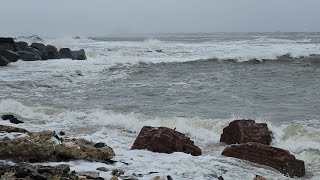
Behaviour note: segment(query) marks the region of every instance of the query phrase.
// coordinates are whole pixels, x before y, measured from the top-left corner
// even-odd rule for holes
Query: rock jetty
[[[54,45],[46,45],[42,43],[36,42],[32,43],[29,47],[28,43],[23,41],[15,42],[13,38],[9,37],[0,37],[0,66],[6,66],[11,62],[15,62],[20,59],[24,61],[35,61],[40,60],[59,59],[64,58],[76,60],[86,60],[87,58],[84,49],[77,50],[73,51],[68,48],[61,48],[59,51]]]

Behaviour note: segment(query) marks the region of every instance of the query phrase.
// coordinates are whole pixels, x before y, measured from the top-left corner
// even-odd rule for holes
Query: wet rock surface
[[[229,125],[223,129],[223,134],[221,134],[220,142],[223,142],[227,144],[237,144],[249,142],[256,142],[268,145],[270,145],[272,138],[272,134],[269,130],[266,123],[257,123],[253,120],[248,120],[243,119],[239,120],[235,120],[229,123]]]
[[[9,62],[16,62],[19,58],[19,54],[16,53],[16,52],[9,50],[0,50],[0,55],[7,59]]]
[[[7,66],[8,65],[10,61],[4,57],[5,56],[0,55],[0,66]]]
[[[293,177],[295,176],[300,177],[304,176],[305,172],[305,168],[304,161],[296,159],[289,151],[274,147],[258,143],[249,142],[251,143],[246,143],[237,145],[233,145],[229,147],[225,148],[221,155],[223,155],[236,158],[241,159],[271,167],[277,170],[286,175]]]
[[[53,161],[55,162],[71,160],[79,160],[102,161],[108,161],[115,155],[113,149],[108,146],[97,148],[93,147],[95,143],[88,141],[84,139],[68,139],[61,142],[55,138],[55,132],[51,131],[42,131],[40,132],[29,132],[18,136],[10,140],[0,141],[0,158],[17,162],[34,162]],[[17,129],[12,127],[6,126],[0,126],[2,131],[11,132],[17,131],[26,132],[22,129]]]
[[[23,41],[15,42],[13,38],[6,38],[0,37],[0,62],[0,66],[5,66],[9,64],[9,62],[14,62],[20,59],[24,61],[35,61],[40,60],[57,59],[64,58],[76,60],[86,60],[87,58],[84,49],[76,50],[72,51],[68,48],[62,48],[58,51],[56,47],[52,45],[47,45],[43,44],[41,39],[38,39],[29,46],[26,42]],[[34,37],[26,37],[30,39]],[[36,35],[35,38],[39,38]],[[1,51],[6,51],[2,53]]]
[[[10,115],[2,115],[1,119],[2,118],[4,120],[9,120],[11,123],[16,124],[25,123],[23,121],[19,120],[13,115],[9,114]]]
[[[194,142],[184,134],[169,128],[165,127],[156,127],[144,126],[141,130],[133,145],[130,149],[146,149],[150,151],[164,153],[182,152],[197,156],[202,154],[202,152],[200,148],[194,145]]]
[[[22,128],[19,128],[11,126],[0,125],[0,132],[7,132],[9,133],[14,132],[23,133],[27,133],[28,131]]]
[[[70,169],[68,165],[61,165],[52,167],[50,166],[43,166],[39,165],[35,166],[28,164],[24,163],[12,165],[5,164],[0,162],[0,179],[21,180],[19,179],[35,180],[33,179],[40,180],[58,179],[73,180],[77,180],[79,179],[75,172],[74,171],[70,171]]]

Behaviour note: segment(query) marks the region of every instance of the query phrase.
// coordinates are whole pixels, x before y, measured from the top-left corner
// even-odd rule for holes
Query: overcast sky
[[[34,34],[45,35],[109,35],[123,33],[148,33],[171,32],[233,32],[300,31],[320,31],[320,25],[319,21],[320,13],[320,0],[0,0],[0,16],[1,20],[0,35],[30,35]]]

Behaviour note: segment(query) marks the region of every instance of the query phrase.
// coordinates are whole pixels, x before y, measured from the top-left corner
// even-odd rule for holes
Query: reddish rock
[[[164,153],[182,152],[191,154],[192,155],[197,156],[202,154],[202,152],[200,148],[194,145],[194,142],[189,138],[184,135],[186,134],[181,133],[169,128],[165,127],[156,127],[144,126],[141,130],[131,149],[146,149],[150,151]]]
[[[268,145],[270,145],[272,137],[272,133],[268,128],[266,123],[257,123],[256,124],[254,120],[247,120],[244,119],[240,120],[235,120],[231,122],[228,126],[223,129],[223,134],[221,134],[220,142],[223,142],[229,144],[237,144],[249,142],[256,142]]]
[[[305,173],[305,168],[304,161],[296,159],[289,151],[258,143],[251,142],[237,145],[233,145],[229,147],[226,147],[222,153],[222,155],[250,161],[256,163],[268,166],[274,168],[282,173],[291,177],[297,176],[298,177],[302,177]]]

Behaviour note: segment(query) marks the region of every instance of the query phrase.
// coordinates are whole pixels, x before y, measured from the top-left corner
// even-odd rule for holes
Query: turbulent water
[[[218,33],[214,34],[169,34],[117,37],[67,38],[44,38],[44,43],[74,49],[85,48],[88,61],[74,61],[65,59],[29,62],[19,61],[8,66],[0,68],[0,113],[14,113],[27,123],[19,126],[35,131],[46,130],[66,131],[69,136],[83,137],[96,141],[105,142],[115,150],[117,163],[113,165],[75,161],[69,163],[73,169],[80,171],[94,170],[98,167],[117,168],[123,169],[128,176],[133,173],[145,175],[142,179],[149,179],[157,175],[164,176],[169,175],[176,179],[213,179],[213,174],[229,179],[253,179],[256,173],[271,179],[290,179],[270,168],[231,158],[220,156],[226,145],[219,143],[220,135],[227,124],[236,118],[248,118],[267,123],[273,133],[274,139],[271,145],[288,150],[298,158],[305,161],[306,175],[301,179],[320,179],[320,171],[320,33],[241,33],[235,34]],[[138,133],[144,125],[174,127],[191,137],[203,151],[203,156],[195,157],[183,153],[163,154],[139,150],[129,150]],[[110,173],[101,173],[102,177],[111,178]],[[159,172],[149,176],[148,172]],[[30,42],[33,39],[21,39]],[[0,124],[8,124],[5,120]]]

